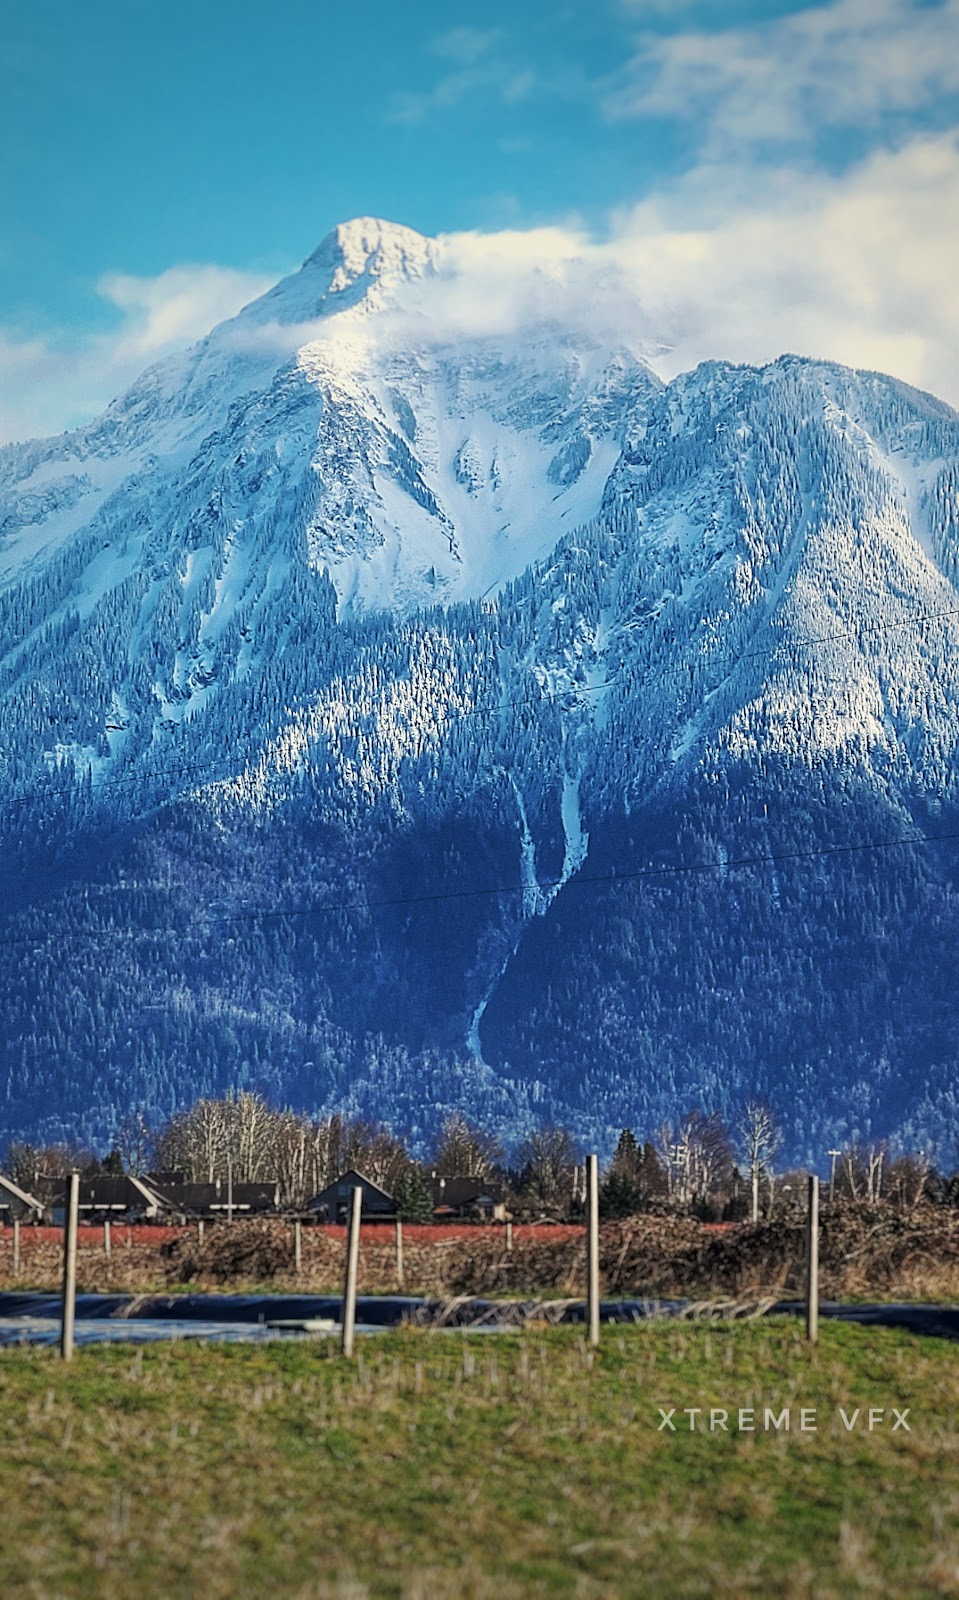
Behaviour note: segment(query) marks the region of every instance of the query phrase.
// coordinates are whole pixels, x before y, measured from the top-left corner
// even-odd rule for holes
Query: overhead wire
[[[99,942],[118,937],[131,940],[239,925],[250,922],[284,922],[299,919],[452,903],[487,898],[526,896],[552,889],[607,887],[645,880],[679,878],[709,874],[723,876],[732,871],[814,859],[953,844],[959,840],[959,829],[935,835],[917,833],[906,837],[858,841],[732,857],[708,861],[654,865],[599,874],[582,874],[536,881],[535,885],[520,884],[437,891],[423,894],[322,902],[308,905],[244,907],[227,913],[182,920],[175,924],[158,924],[129,929],[121,928],[57,931],[57,943],[90,940]],[[28,935],[0,938],[0,948],[29,947],[45,944],[48,935]]]

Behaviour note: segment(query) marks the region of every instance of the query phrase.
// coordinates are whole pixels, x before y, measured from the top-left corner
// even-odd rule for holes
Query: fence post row
[[[354,1349],[356,1303],[362,1202],[363,1191],[359,1186],[352,1188],[347,1232],[345,1285],[342,1312],[342,1354],[346,1357],[352,1357]]]
[[[594,1347],[599,1346],[600,1318],[599,1274],[599,1210],[598,1156],[590,1155],[587,1160],[586,1172],[587,1228],[587,1279],[589,1344]]]
[[[815,1344],[818,1339],[819,1295],[819,1179],[817,1175],[809,1175],[807,1228],[807,1305],[806,1326],[808,1342]]]
[[[64,1223],[64,1255],[61,1333],[61,1357],[66,1361],[72,1359],[74,1348],[74,1330],[75,1316],[79,1182],[79,1172],[72,1172],[69,1177],[67,1190]]]

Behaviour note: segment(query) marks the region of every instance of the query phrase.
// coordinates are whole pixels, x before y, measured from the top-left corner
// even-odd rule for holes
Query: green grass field
[[[827,1325],[811,1353],[793,1322],[607,1328],[595,1359],[573,1328],[488,1336],[406,1331],[362,1341],[351,1365],[327,1343],[87,1349],[67,1368],[50,1351],[10,1350],[0,1353],[0,1593],[46,1600],[77,1596],[128,1599],[407,1596],[428,1600],[513,1596],[910,1595],[959,1594],[959,1362],[954,1346],[888,1331]],[[791,1431],[659,1431],[660,1410],[689,1407],[728,1409],[732,1425],[739,1407],[791,1409]],[[893,1406],[908,1409],[910,1430],[889,1431]],[[816,1408],[817,1431],[799,1432],[799,1408]],[[838,1407],[863,1409],[856,1429],[846,1433]],[[867,1432],[868,1407],[885,1408],[887,1425]]]

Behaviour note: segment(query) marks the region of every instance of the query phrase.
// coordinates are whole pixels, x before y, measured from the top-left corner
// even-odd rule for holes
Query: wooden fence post
[[[598,1156],[590,1155],[587,1160],[586,1181],[587,1216],[587,1256],[589,1345],[599,1346],[600,1324],[599,1253],[599,1211]]]
[[[232,1159],[228,1158],[227,1169],[227,1219],[228,1223],[233,1223],[233,1172]]]
[[[809,1175],[807,1230],[807,1311],[806,1324],[808,1341],[814,1345],[818,1339],[819,1297],[819,1179],[817,1175]]]
[[[403,1291],[405,1282],[403,1233],[403,1225],[401,1217],[397,1217],[395,1227],[396,1278],[399,1290]]]
[[[104,1256],[108,1261],[111,1257],[112,1248],[111,1233],[111,1225],[109,1219],[105,1219],[103,1225],[103,1242]]]
[[[513,1248],[513,1225],[511,1220],[507,1220],[505,1226],[505,1249],[507,1254],[512,1254]]]
[[[342,1354],[349,1358],[353,1356],[354,1344],[357,1285],[361,1217],[363,1190],[358,1186],[351,1190],[350,1208],[347,1229],[346,1270],[341,1320],[342,1324]]]
[[[198,1247],[202,1249],[204,1242],[205,1225],[203,1219],[199,1219],[197,1227],[197,1239]]]
[[[13,1271],[14,1277],[19,1276],[20,1266],[20,1221],[18,1217],[13,1218]]]
[[[79,1172],[71,1172],[68,1182],[64,1222],[64,1253],[61,1340],[61,1357],[66,1361],[72,1359],[74,1348],[78,1216],[79,1204]]]
[[[296,1277],[301,1274],[302,1266],[302,1224],[300,1219],[296,1218],[294,1222],[294,1268]]]

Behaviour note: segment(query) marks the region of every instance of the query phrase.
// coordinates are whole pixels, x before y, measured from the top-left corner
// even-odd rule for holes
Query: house
[[[15,1220],[22,1221],[39,1222],[43,1220],[44,1208],[43,1201],[22,1189],[10,1178],[0,1173],[0,1222],[11,1223]]]
[[[470,1217],[502,1221],[506,1221],[506,1208],[503,1190],[499,1185],[489,1183],[481,1179],[458,1177],[438,1177],[434,1172],[429,1181],[434,1207],[434,1214],[437,1218]]]
[[[396,1205],[394,1199],[379,1185],[354,1169],[350,1169],[308,1202],[307,1210],[316,1216],[317,1220],[341,1223],[347,1220],[349,1202],[351,1190],[356,1187],[362,1188],[361,1220],[380,1220],[396,1217]]]
[[[231,1182],[225,1178],[203,1183],[186,1182],[181,1173],[149,1174],[148,1181],[153,1185],[164,1210],[193,1218],[224,1220],[275,1213],[279,1206],[279,1185],[274,1179],[257,1182]]]
[[[128,1174],[120,1176],[80,1177],[78,1209],[80,1222],[111,1220],[156,1220],[163,1206],[160,1197],[140,1178]],[[63,1178],[40,1178],[38,1185],[44,1198],[45,1208],[51,1215],[54,1225],[59,1226],[63,1223],[66,1208],[67,1180]]]
[[[187,1180],[185,1171],[178,1169],[164,1169],[147,1172],[145,1179],[149,1186],[158,1191],[165,1191],[169,1186],[185,1184]]]

